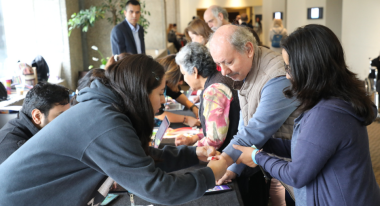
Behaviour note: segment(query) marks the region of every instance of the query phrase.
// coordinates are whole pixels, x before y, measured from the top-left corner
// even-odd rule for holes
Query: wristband
[[[256,153],[260,150],[256,149],[252,152],[251,156],[254,163],[257,164],[256,159],[255,161],[255,157]]]

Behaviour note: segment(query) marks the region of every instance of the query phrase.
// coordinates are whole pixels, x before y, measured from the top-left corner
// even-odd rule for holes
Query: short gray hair
[[[251,29],[250,28],[243,26],[236,26],[236,27],[233,32],[228,38],[228,41],[234,48],[235,49],[241,53],[243,53],[247,51],[249,48],[245,46],[249,42],[251,42],[254,46],[257,45],[257,42],[252,33],[249,29]],[[212,34],[211,34],[209,38],[210,46],[215,43],[212,40],[214,36],[215,32]]]
[[[196,67],[198,71],[198,74],[205,78],[216,72],[217,72],[216,67],[216,65],[213,60],[207,48],[203,45],[196,42],[191,42],[186,44],[177,54],[175,59],[177,64],[182,66],[183,69],[189,74],[193,74],[194,72],[194,67]]]
[[[223,8],[219,6],[215,6],[213,7],[212,7],[211,11],[214,16],[215,17],[217,18],[219,13],[222,13],[224,19],[228,21],[228,12]]]

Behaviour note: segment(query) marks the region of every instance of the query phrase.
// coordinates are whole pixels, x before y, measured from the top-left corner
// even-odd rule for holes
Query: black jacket
[[[133,54],[137,54],[137,50],[136,45],[131,28],[129,26],[128,21],[124,20],[113,28],[111,32],[111,43],[112,51],[113,55],[117,55],[124,52]],[[142,54],[145,54],[144,32],[144,30],[142,26],[140,24],[140,28],[138,31],[141,46],[141,50]]]
[[[28,140],[38,132],[39,130],[32,122],[24,113],[20,112],[18,118],[13,119],[8,122],[0,131],[0,165],[14,152],[18,149]]]
[[[245,26],[250,28],[253,29],[253,26],[250,24],[245,23],[247,22],[243,22],[242,21],[241,26]]]

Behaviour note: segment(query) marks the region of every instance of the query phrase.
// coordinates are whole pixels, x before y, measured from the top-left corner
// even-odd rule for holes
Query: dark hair
[[[88,87],[90,86],[92,81],[99,78],[104,78],[105,76],[105,70],[103,69],[96,68],[88,71],[85,76],[82,77],[78,82],[77,92],[78,91],[79,91],[86,87]],[[77,93],[71,98],[70,102],[71,106],[75,105],[79,103],[76,99],[77,95]]]
[[[30,89],[25,98],[21,111],[30,118],[32,118],[32,110],[36,109],[40,110],[46,117],[49,115],[49,111],[57,104],[61,105],[65,105],[69,103],[69,90],[63,86],[47,83],[41,82],[37,84],[31,89]]]
[[[242,13],[244,14],[241,14],[241,21],[245,22],[248,21],[248,17],[246,13]]]
[[[180,70],[179,65],[176,64],[175,60],[176,54],[171,54],[158,60],[158,64],[159,62],[163,67],[165,71],[165,77],[167,86],[172,90],[176,92],[180,91],[179,90],[177,85],[183,76]]]
[[[333,97],[341,99],[350,103],[355,110],[357,114],[365,118],[364,124],[367,125],[371,123],[375,117],[372,107],[372,102],[366,94],[363,83],[357,78],[355,74],[348,70],[345,61],[343,48],[335,34],[327,27],[320,25],[311,24],[304,27],[300,27],[287,38],[283,39],[282,46],[287,52],[289,56],[289,60],[291,81],[291,87],[284,89],[284,94],[288,97],[296,96],[300,103],[303,111],[313,108],[321,99],[328,99]]]
[[[137,6],[137,5],[141,7],[140,2],[136,0],[130,0],[126,2],[125,8],[127,8],[129,4],[131,4]]]
[[[164,75],[164,68],[157,62],[152,59],[154,58],[141,54],[132,54],[134,55],[129,55],[112,65],[107,69],[105,73],[108,83],[107,85],[120,97],[120,104],[117,108],[118,110],[128,116],[136,132],[147,155],[149,154],[148,150],[154,125],[154,112],[149,98],[149,94],[160,85]]]

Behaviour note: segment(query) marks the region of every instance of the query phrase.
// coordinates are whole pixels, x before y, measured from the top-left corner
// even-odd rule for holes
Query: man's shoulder
[[[18,119],[12,119],[14,120],[10,120],[0,131],[0,145],[2,145],[12,143],[17,143],[18,145],[19,141],[21,145],[20,146],[25,142],[32,136],[30,132],[26,132],[24,131],[28,129],[19,124]]]
[[[118,24],[117,25],[113,27],[112,31],[114,32],[115,31],[123,30],[127,29],[127,26],[124,24],[126,23],[124,19],[123,21]]]

